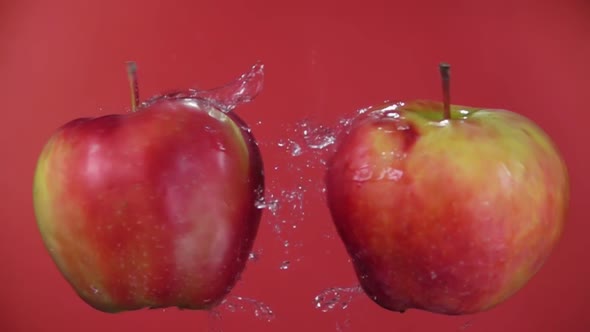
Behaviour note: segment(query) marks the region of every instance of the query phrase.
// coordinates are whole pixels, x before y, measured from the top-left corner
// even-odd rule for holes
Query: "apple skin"
[[[566,165],[552,141],[539,127],[525,117],[509,111],[480,109],[451,105],[451,120],[443,120],[443,103],[415,100],[409,103],[390,103],[378,106],[358,117],[339,139],[334,153],[329,160],[325,179],[328,206],[337,231],[351,259],[355,272],[363,290],[375,303],[391,311],[403,312],[413,308],[446,315],[472,314],[488,310],[506,300],[525,285],[548,258],[563,231],[569,200],[569,181]]]
[[[34,207],[39,228],[44,242],[58,268],[80,297],[95,309],[110,313],[147,308],[209,309],[220,303],[233,287],[244,269],[258,229],[262,211],[256,207],[256,201],[263,197],[264,180],[262,159],[255,139],[243,121],[234,112],[224,113],[212,103],[201,99],[168,97],[159,99],[136,112],[75,120],[64,125],[51,137],[41,152],[34,178]]]

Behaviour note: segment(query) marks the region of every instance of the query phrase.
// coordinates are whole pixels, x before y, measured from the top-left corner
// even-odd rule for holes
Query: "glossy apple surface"
[[[412,308],[452,315],[476,313],[491,308],[507,299],[524,285],[540,269],[562,234],[568,205],[569,187],[566,165],[550,138],[530,120],[513,112],[451,106],[451,120],[443,120],[443,103],[417,101],[409,103],[392,103],[376,107],[357,118],[346,133],[341,136],[334,154],[329,162],[326,177],[327,200],[334,224],[351,258],[361,286],[372,300],[388,310],[401,312]]]
[[[64,125],[50,139],[40,155],[34,181],[34,206],[39,228],[44,242],[59,269],[81,298],[94,308],[109,313],[143,308],[174,307],[193,309],[206,309],[216,305],[230,292],[244,268],[258,229],[261,212],[255,202],[262,197],[264,188],[263,165],[255,139],[241,119],[234,112],[224,112],[209,101],[197,98],[165,97],[130,113],[75,120]]]

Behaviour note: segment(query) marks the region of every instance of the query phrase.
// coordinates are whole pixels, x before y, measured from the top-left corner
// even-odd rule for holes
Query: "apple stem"
[[[128,61],[126,64],[127,68],[128,79],[129,81],[131,93],[131,111],[134,112],[136,111],[139,103],[139,93],[137,75],[137,67],[136,63],[132,61]]]
[[[439,67],[442,80],[443,97],[444,111],[443,116],[445,120],[451,120],[450,103],[450,65],[447,63],[440,63]]]

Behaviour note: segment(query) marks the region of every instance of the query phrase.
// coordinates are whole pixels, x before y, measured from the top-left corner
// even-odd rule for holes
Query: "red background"
[[[588,175],[589,110],[585,94],[590,92],[590,3],[586,1],[375,1],[348,2],[335,0],[255,1],[11,1],[0,1],[0,96],[2,116],[0,127],[0,154],[3,160],[0,175],[0,331],[207,331],[210,322],[206,313],[174,310],[143,311],[113,315],[96,312],[81,301],[63,279],[43,247],[33,218],[31,184],[37,155],[54,128],[73,118],[123,112],[130,103],[124,61],[131,60],[138,62],[141,96],[146,97],[167,89],[185,87],[213,87],[232,80],[259,59],[266,64],[265,89],[254,102],[237,110],[251,125],[262,146],[271,192],[294,186],[301,176],[319,183],[320,170],[289,171],[285,166],[304,167],[309,154],[294,158],[274,143],[292,136],[286,130],[306,116],[329,124],[361,107],[388,99],[441,98],[437,64],[445,60],[453,65],[453,103],[510,109],[532,118],[554,138],[569,165],[572,187],[571,211],[563,239],[540,273],[509,301],[488,312],[468,317],[449,317],[414,311],[401,315],[384,311],[362,296],[356,298],[348,309],[324,313],[314,309],[313,299],[323,288],[352,285],[356,282],[342,245],[336,238],[326,207],[317,194],[306,195],[304,210],[285,210],[288,217],[303,219],[287,239],[302,246],[287,255],[272,228],[277,219],[266,213],[256,244],[261,259],[251,262],[233,294],[255,298],[271,306],[277,317],[270,322],[258,321],[251,310],[241,313],[222,312],[223,331],[334,331],[349,319],[348,331],[569,331],[590,331],[590,295],[587,250],[590,215],[584,201],[590,194]],[[287,271],[277,268],[282,260],[293,261]]]

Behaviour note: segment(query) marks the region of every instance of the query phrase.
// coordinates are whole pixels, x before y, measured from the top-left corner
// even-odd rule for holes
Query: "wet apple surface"
[[[242,120],[233,112],[222,109],[211,100],[193,97],[189,93],[157,97],[132,112],[71,121],[57,130],[49,140],[40,155],[34,181],[34,202],[38,225],[44,242],[59,269],[81,298],[93,307],[107,313],[144,308],[167,307],[207,309],[219,304],[231,290],[243,271],[256,236],[262,212],[255,204],[264,196],[264,180],[262,159],[255,138]]]
[[[328,204],[337,230],[352,260],[358,279],[367,295],[384,308],[401,312],[413,308],[448,314],[466,314],[487,310],[505,300],[522,287],[539,270],[559,239],[564,226],[569,197],[568,173],[562,158],[548,136],[530,120],[509,111],[480,109],[460,106],[450,106],[450,119],[444,119],[443,103],[419,101],[381,105],[360,116],[340,138],[337,149],[329,162],[326,180]]]

